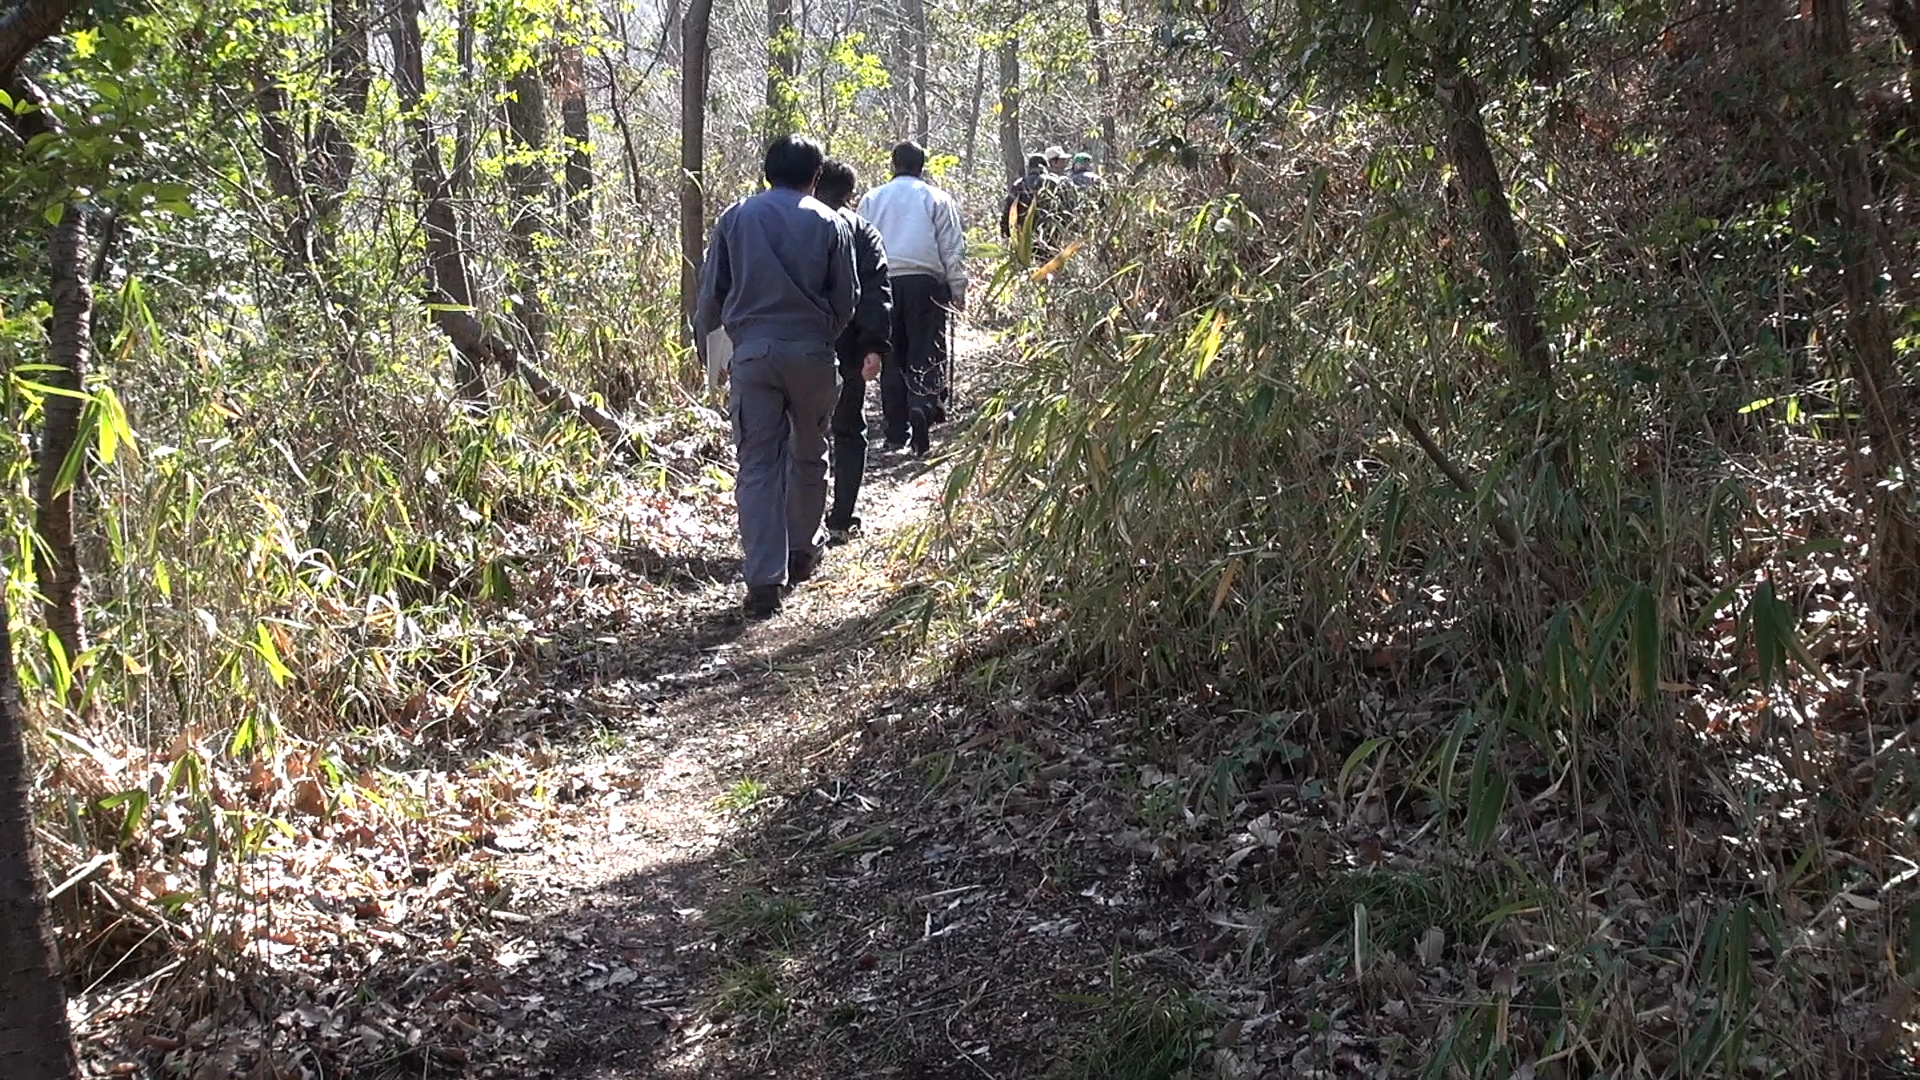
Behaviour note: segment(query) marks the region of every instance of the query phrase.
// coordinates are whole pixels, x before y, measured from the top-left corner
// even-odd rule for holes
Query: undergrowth
[[[1148,740],[1161,762],[1184,762],[1186,782],[1142,795],[1152,829],[1203,841],[1250,829],[1239,870],[1216,871],[1206,901],[1248,928],[1235,977],[1286,994],[1304,979],[1350,1012],[1347,1033],[1380,1054],[1411,1044],[1427,1075],[1837,1075],[1904,1044],[1913,887],[1911,703],[1869,593],[1878,511],[1859,475],[1846,341],[1833,331],[1803,335],[1788,356],[1778,327],[1840,324],[1833,230],[1816,183],[1698,114],[1654,107],[1685,75],[1661,56],[1639,54],[1606,90],[1573,79],[1559,93],[1607,124],[1616,141],[1559,128],[1527,97],[1488,107],[1554,339],[1550,391],[1517,371],[1475,255],[1475,222],[1424,110],[1379,111],[1318,91],[1287,100],[1252,129],[1217,128],[1206,101],[1180,115],[1237,160],[1233,180],[1198,200],[1169,174],[1144,174],[1048,266],[1014,249],[996,282],[1018,312],[1018,362],[1005,365],[946,489],[955,567],[929,595],[927,619],[979,624],[959,659],[992,686],[1096,692],[1144,716],[1173,703],[1189,720]],[[1715,178],[1676,178],[1660,154],[1623,152],[1633,139],[1703,141],[1724,165]],[[1451,959],[1444,974],[1416,970],[1423,944]],[[1736,50],[1708,61],[1735,69],[1758,58]],[[1241,716],[1288,718],[1249,731]]]

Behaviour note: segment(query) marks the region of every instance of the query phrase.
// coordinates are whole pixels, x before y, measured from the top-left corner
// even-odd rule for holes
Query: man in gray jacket
[[[715,327],[724,327],[733,344],[728,394],[738,462],[736,492],[747,588],[745,607],[750,618],[767,618],[778,612],[786,589],[813,576],[824,548],[822,521],[826,503],[829,429],[839,390],[833,343],[854,314],[859,294],[851,235],[845,220],[811,196],[826,157],[819,142],[791,134],[769,144],[763,169],[769,189],[728,207],[716,222],[704,263],[694,329],[700,347]]]
[[[967,279],[964,263],[964,237],[958,208],[951,196],[921,179],[927,159],[924,149],[911,141],[898,144],[892,152],[893,179],[867,194],[858,212],[880,232],[888,260],[893,303],[891,349],[882,365],[881,400],[887,449],[897,450],[909,444],[917,457],[929,451],[929,428],[942,409],[944,374],[939,361],[950,314],[964,311]]]

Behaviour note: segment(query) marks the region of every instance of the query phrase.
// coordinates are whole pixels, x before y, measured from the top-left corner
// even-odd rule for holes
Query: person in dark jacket
[[[724,328],[734,347],[727,378],[738,465],[735,486],[747,588],[745,607],[749,618],[768,618],[779,611],[787,588],[813,576],[823,552],[830,424],[839,393],[834,344],[855,313],[859,292],[851,232],[845,220],[811,196],[826,157],[819,142],[791,134],[769,144],[763,170],[769,188],[729,207],[716,222],[704,262],[693,330],[702,349],[715,328]]]
[[[860,184],[852,167],[830,159],[824,166],[815,193],[817,199],[835,211],[847,222],[852,235],[860,297],[854,316],[835,344],[841,379],[839,399],[832,419],[833,451],[833,497],[826,521],[831,543],[844,543],[861,524],[854,511],[863,476],[868,444],[864,407],[867,382],[878,377],[890,346],[892,296],[883,241],[877,229],[851,208],[851,199]]]
[[[1051,257],[1053,250],[1054,219],[1063,208],[1062,180],[1049,171],[1047,157],[1038,153],[1027,156],[1027,172],[1011,184],[1003,201],[999,222],[1000,236],[1012,242],[1024,235],[1030,239],[1032,254],[1043,258]]]

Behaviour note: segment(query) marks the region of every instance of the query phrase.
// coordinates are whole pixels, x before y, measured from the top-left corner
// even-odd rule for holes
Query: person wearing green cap
[[[1095,170],[1094,161],[1090,153],[1081,152],[1074,154],[1066,180],[1083,195],[1099,190],[1103,184],[1103,179]]]

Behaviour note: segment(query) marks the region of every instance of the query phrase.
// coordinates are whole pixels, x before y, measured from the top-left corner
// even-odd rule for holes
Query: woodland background
[[[1914,453],[1916,12],[1909,0],[1296,0],[578,4],[562,0],[14,3],[0,11],[0,335],[5,595],[20,702],[0,755],[8,974],[33,971],[36,898],[48,896],[61,973],[76,1002],[114,1001],[147,1061],[169,1060],[203,1017],[275,1013],[270,974],[295,935],[354,933],[276,908],[344,881],[430,882],[514,814],[525,793],[490,749],[526,726],[540,647],[528,614],[589,579],[596,546],[659,551],[683,528],[690,492],[725,493],[728,464],[685,339],[685,292],[713,213],[755,185],[763,139],[798,127],[876,180],[893,141],[919,136],[967,211],[987,286],[979,318],[1013,348],[951,461],[945,513],[902,552],[892,647],[963,702],[1092,695],[1126,710],[1168,767],[1127,794],[1139,862],[1229,922],[1228,981],[1285,995],[1307,967],[1338,984],[1369,1053],[1398,1038],[1431,1075],[1880,1075],[1904,1060],[1920,947],[1913,715],[1920,605],[1920,512],[1908,474]],[[1055,141],[1096,154],[1112,191],[1070,257],[1040,269],[996,244],[991,215],[1023,152]],[[1083,1075],[1178,1075],[1230,1055],[1191,984],[1145,996],[1164,1042]],[[49,1009],[7,1014],[0,1072],[60,1076],[64,1034]],[[1434,948],[1466,974],[1394,1017],[1391,986]],[[462,869],[441,890],[476,911],[491,906],[485,876]]]

